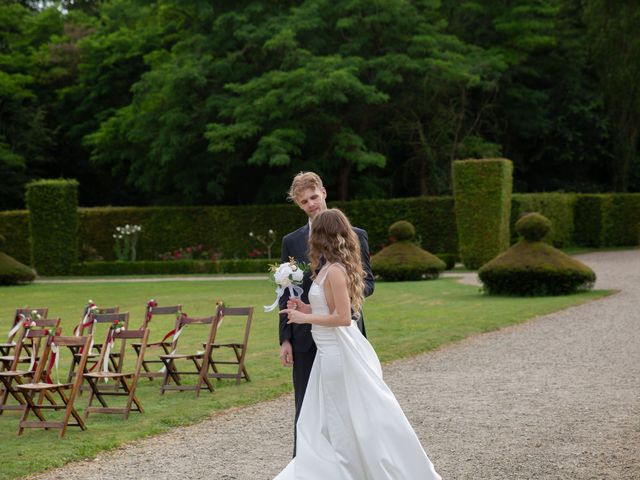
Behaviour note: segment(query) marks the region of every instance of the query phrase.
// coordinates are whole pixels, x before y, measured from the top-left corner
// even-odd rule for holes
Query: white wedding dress
[[[318,349],[297,424],[296,456],[274,480],[441,480],[432,465],[395,397],[382,378],[381,365],[373,348],[353,321],[348,327],[327,327],[312,325],[312,334]],[[330,314],[322,286],[330,265],[326,265],[310,288],[309,301],[314,314]]]

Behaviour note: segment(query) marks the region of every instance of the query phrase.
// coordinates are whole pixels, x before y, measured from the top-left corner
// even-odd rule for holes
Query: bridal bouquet
[[[277,307],[282,296],[287,289],[291,297],[298,297],[303,294],[303,290],[299,285],[302,283],[304,274],[307,269],[307,264],[298,264],[293,257],[289,257],[289,261],[281,264],[275,264],[271,265],[269,270],[271,274],[272,279],[277,285],[275,292],[277,296],[273,304],[269,306],[264,306],[264,311],[269,312],[273,310]]]

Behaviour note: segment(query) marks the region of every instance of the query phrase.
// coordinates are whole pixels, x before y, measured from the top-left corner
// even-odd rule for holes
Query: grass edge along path
[[[49,285],[43,284],[0,288],[0,332],[7,331],[14,308],[20,306],[49,306],[51,317],[62,317],[63,333],[70,333],[88,299],[94,299],[100,306],[119,305],[121,311],[131,311],[131,327],[136,328],[140,323],[146,301],[153,297],[162,305],[182,302],[184,310],[192,316],[210,315],[218,298],[232,306],[254,305],[256,309],[246,364],[253,381],[237,387],[230,382],[219,382],[213,395],[204,391],[197,400],[191,392],[159,394],[159,381],[140,381],[139,395],[147,412],[142,415],[133,412],[127,422],[119,416],[96,415],[89,418],[86,433],[71,426],[64,439],[59,442],[56,431],[27,430],[21,438],[16,436],[18,419],[15,411],[0,415],[0,480],[16,478],[61,466],[71,461],[94,457],[99,452],[117,448],[126,443],[165,432],[177,426],[192,424],[230,408],[246,406],[271,399],[291,391],[291,371],[280,366],[278,361],[277,318],[275,313],[262,313],[262,305],[271,303],[273,292],[268,282],[257,280],[226,282],[167,282]],[[454,278],[425,282],[377,283],[374,295],[365,301],[365,319],[369,338],[384,363],[416,355],[463,339],[472,335],[495,330],[608,295],[609,291],[588,292],[570,296],[529,298],[493,297],[481,294],[478,287],[460,284]],[[184,332],[181,340],[187,350],[197,347],[203,332]],[[169,318],[164,325],[152,321],[152,329],[160,336],[173,326]],[[87,402],[87,393],[76,401],[81,412]],[[66,372],[62,353],[60,372]],[[230,321],[222,330],[233,331]]]

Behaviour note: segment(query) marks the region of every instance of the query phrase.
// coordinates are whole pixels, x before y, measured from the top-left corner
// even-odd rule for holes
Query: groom
[[[282,240],[281,260],[286,263],[291,256],[298,262],[309,264],[308,253],[308,241],[310,234],[311,222],[316,215],[327,208],[326,203],[327,193],[319,176],[312,172],[302,172],[294,177],[287,197],[293,201],[308,215],[309,222],[299,229],[284,236]],[[279,320],[280,359],[283,366],[293,366],[293,380],[295,396],[295,417],[296,423],[299,415],[316,352],[316,347],[312,337],[310,324],[287,324],[287,314],[282,314]],[[366,231],[353,227],[360,241],[363,268],[366,274],[364,281],[364,297],[371,295],[374,290],[374,280],[370,265],[369,250]],[[302,302],[308,303],[308,293],[312,283],[310,272],[306,272],[303,280],[302,287],[304,291],[301,297]],[[287,288],[279,303],[280,310],[287,308],[287,302],[289,295]],[[365,335],[364,323],[361,315],[358,320],[358,326]]]

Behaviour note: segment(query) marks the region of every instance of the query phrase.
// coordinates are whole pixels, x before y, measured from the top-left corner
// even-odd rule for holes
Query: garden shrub
[[[30,213],[31,263],[36,269],[40,275],[61,275],[68,274],[72,264],[78,261],[78,217],[77,210],[78,184],[76,180],[59,179],[57,180],[40,180],[29,183],[26,187],[26,202]]]
[[[31,282],[35,279],[36,276],[34,271],[30,268],[11,257],[3,252],[0,252],[0,285],[12,285]]]
[[[9,255],[18,261],[27,265],[31,263],[31,245],[29,235],[29,218],[28,211],[24,210],[4,211],[0,212],[0,234],[6,239],[3,243],[2,250]]]
[[[595,273],[587,266],[541,240],[551,228],[551,222],[540,214],[532,213],[521,218],[516,224],[516,230],[523,238],[509,249],[481,267],[478,273],[486,291],[491,294],[518,295],[557,295],[571,293],[592,288],[596,278]]]
[[[477,159],[454,161],[453,175],[455,196],[455,213],[458,227],[459,249],[461,260],[467,268],[476,269],[509,246],[509,225],[511,205],[512,175],[512,163],[505,159]]]
[[[412,241],[415,236],[415,229],[412,224],[406,221],[399,221],[389,226],[389,236],[396,239],[389,245],[370,258],[373,274],[380,276],[383,280],[394,281],[404,281],[437,278],[446,266],[445,262],[428,252],[422,249]]]
[[[30,268],[0,250],[0,285],[11,285],[30,282],[35,279],[35,272]],[[5,237],[0,234],[0,248],[2,248],[5,242]]]
[[[524,214],[534,212],[539,212],[550,220],[552,224],[550,231],[544,239],[547,242],[559,248],[565,247],[573,244],[574,222],[574,207],[576,200],[575,194],[561,193],[531,193],[527,194],[514,194],[512,198],[511,231],[513,232],[511,240],[512,243],[518,240],[514,227],[517,220]]]
[[[72,266],[71,274],[81,276],[95,276],[165,274],[169,275],[178,274],[195,274],[262,273],[266,275],[269,265],[275,261],[266,259],[233,259],[231,260],[208,261],[202,260],[149,261],[128,262],[124,261],[93,261],[77,263]]]

